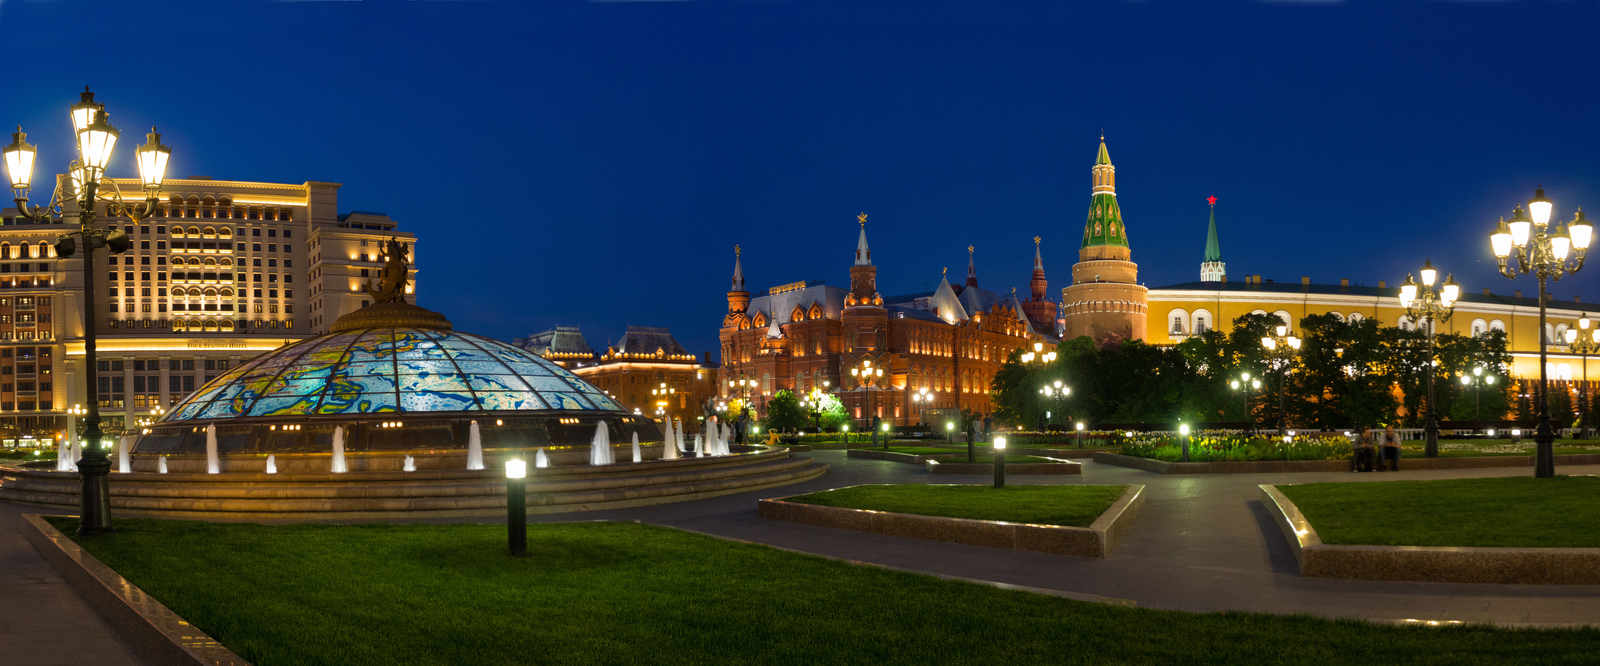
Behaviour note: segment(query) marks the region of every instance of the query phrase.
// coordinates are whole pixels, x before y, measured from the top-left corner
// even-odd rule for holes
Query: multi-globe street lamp
[[[1459,292],[1459,286],[1450,275],[1436,290],[1437,271],[1428,259],[1420,271],[1422,281],[1421,290],[1409,273],[1400,289],[1399,302],[1409,320],[1423,326],[1428,345],[1426,361],[1424,365],[1427,376],[1425,399],[1427,415],[1425,426],[1425,457],[1438,458],[1438,433],[1437,412],[1434,399],[1435,352],[1434,339],[1436,323],[1447,322],[1452,315]]]
[[[1054,411],[1045,413],[1046,418],[1041,420],[1042,424],[1041,431],[1049,427],[1053,414],[1059,414],[1061,409],[1061,403],[1071,392],[1070,387],[1064,386],[1062,381],[1058,379],[1040,388],[1041,402],[1048,401],[1054,405]]]
[[[1569,329],[1564,333],[1569,352],[1579,354],[1583,368],[1583,379],[1580,388],[1580,411],[1578,439],[1586,439],[1588,427],[1589,396],[1587,394],[1587,356],[1600,351],[1600,328],[1590,331],[1592,323],[1586,313],[1578,320],[1579,329]]]
[[[1245,393],[1245,410],[1249,425],[1249,431],[1253,434],[1256,430],[1252,406],[1253,402],[1252,398],[1255,391],[1259,391],[1261,387],[1261,382],[1259,378],[1252,378],[1250,372],[1242,372],[1239,378],[1231,381],[1230,386],[1233,390],[1238,391],[1242,389]]]
[[[80,241],[83,247],[84,289],[84,328],[87,399],[83,453],[78,465],[82,482],[79,536],[115,532],[110,522],[108,478],[111,465],[110,457],[99,444],[105,436],[100,426],[95,325],[94,249],[104,247],[110,254],[119,254],[131,247],[127,233],[119,229],[99,229],[95,222],[101,204],[105,206],[107,217],[126,217],[136,222],[154,214],[172,150],[160,143],[160,136],[153,127],[145,144],[136,150],[141,183],[145,198],[143,207],[125,202],[117,182],[105,176],[120,132],[110,124],[103,104],[96,102],[86,87],[77,104],[70,106],[69,115],[76,138],[78,158],[69,163],[66,180],[58,181],[57,189],[46,206],[27,207],[37,149],[26,142],[20,125],[3,154],[18,213],[36,222],[76,213],[80,229],[60,236],[56,244],[58,257],[71,257]]]
[[[851,368],[851,375],[857,378],[858,384],[857,388],[866,390],[869,403],[868,410],[868,418],[863,420],[869,424],[873,423],[871,419],[875,417],[875,384],[876,380],[883,377],[884,371],[881,366],[874,368],[871,359],[863,359],[859,366]],[[877,437],[876,429],[873,429],[873,438]]]
[[[1471,374],[1463,374],[1460,379],[1463,386],[1472,386],[1475,394],[1475,401],[1474,420],[1479,420],[1481,409],[1481,390],[1483,385],[1494,386],[1497,377],[1493,374],[1485,374],[1482,366],[1473,367]]]
[[[824,390],[829,386],[829,382],[824,381],[821,389],[814,387],[808,396],[800,401],[802,408],[807,410],[813,421],[814,427],[818,433],[821,433],[820,420],[822,409],[823,398],[825,394]]]
[[[1043,363],[1049,363],[1054,361],[1057,357],[1057,353],[1053,351],[1049,352],[1043,352],[1044,343],[1036,342],[1032,345],[1032,351],[1023,353],[1019,359],[1025,363],[1032,363],[1036,361]]]
[[[1555,435],[1549,416],[1548,395],[1547,347],[1550,342],[1546,335],[1547,282],[1581,270],[1594,230],[1579,208],[1563,230],[1553,232],[1548,228],[1554,203],[1546,198],[1541,185],[1527,205],[1526,211],[1520,206],[1515,209],[1509,224],[1503,217],[1490,240],[1501,274],[1509,279],[1531,273],[1537,277],[1539,286],[1540,379],[1538,427],[1536,433],[1535,477],[1546,478],[1555,476],[1553,446]],[[1514,265],[1509,261],[1513,254],[1517,260]]]
[[[1275,335],[1262,337],[1261,341],[1271,365],[1278,370],[1279,378],[1279,437],[1288,436],[1286,419],[1285,388],[1286,377],[1293,359],[1301,346],[1301,340],[1295,336],[1289,335],[1289,327],[1285,325],[1277,325],[1274,330]]]

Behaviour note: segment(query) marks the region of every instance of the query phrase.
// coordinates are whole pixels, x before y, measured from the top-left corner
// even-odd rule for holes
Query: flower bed
[[[1288,441],[1272,436],[1229,434],[1202,432],[1190,436],[1190,462],[1226,462],[1304,460],[1346,460],[1352,457],[1352,445],[1349,438],[1335,434],[1301,434],[1290,437]],[[1116,453],[1126,456],[1173,462],[1183,460],[1181,437],[1168,434],[1136,434],[1124,438]]]

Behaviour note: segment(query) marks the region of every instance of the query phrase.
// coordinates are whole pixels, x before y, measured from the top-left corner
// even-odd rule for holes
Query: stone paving
[[[19,531],[21,513],[61,513],[53,510],[0,502],[0,666],[58,666],[82,664],[102,666],[142,664],[63,580]]]
[[[640,520],[832,557],[924,572],[1166,609],[1295,613],[1389,621],[1404,620],[1486,622],[1512,626],[1600,625],[1600,586],[1561,586],[1375,582],[1301,578],[1289,547],[1257,499],[1257,484],[1517,476],[1531,473],[1531,467],[1361,473],[1163,475],[1085,461],[1082,476],[1010,477],[1008,484],[1146,484],[1147,503],[1108,560],[1099,560],[895,537],[764,520],[757,517],[755,500],[865,483],[988,483],[988,476],[931,476],[920,466],[847,457],[842,450],[802,454],[833,465],[826,475],[803,483],[676,504],[531,517],[536,522],[583,520]],[[60,513],[31,506],[0,503],[0,665],[137,664],[137,659],[64,583],[17,531],[21,513]],[[1562,474],[1600,474],[1600,465],[1559,467]]]

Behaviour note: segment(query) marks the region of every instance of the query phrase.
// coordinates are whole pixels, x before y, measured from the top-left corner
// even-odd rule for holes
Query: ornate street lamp
[[[1587,394],[1587,356],[1600,350],[1600,328],[1590,331],[1591,322],[1586,313],[1578,321],[1579,329],[1568,329],[1565,334],[1569,352],[1580,354],[1583,370],[1583,380],[1580,386],[1580,414],[1578,439],[1586,439],[1588,427],[1589,396]]]
[[[1420,272],[1423,287],[1420,291],[1409,273],[1400,290],[1399,302],[1411,322],[1421,322],[1424,327],[1428,345],[1428,352],[1425,366],[1427,374],[1425,405],[1427,416],[1425,427],[1425,457],[1438,458],[1438,429],[1436,409],[1434,401],[1434,338],[1436,322],[1447,322],[1451,317],[1459,292],[1459,285],[1453,280],[1453,276],[1448,276],[1440,288],[1435,289],[1434,285],[1437,280],[1437,271],[1428,259]]]
[[[870,424],[875,417],[875,381],[879,378],[883,377],[884,371],[881,366],[874,368],[871,359],[863,359],[859,366],[851,368],[851,375],[857,378],[858,384],[858,389],[863,388],[867,391],[869,402],[868,418],[863,420]],[[873,428],[873,437],[877,438],[877,430]]]
[[[1593,227],[1585,218],[1580,207],[1564,230],[1552,233],[1548,227],[1554,204],[1545,197],[1541,186],[1528,204],[1526,213],[1521,207],[1516,208],[1509,224],[1502,218],[1490,240],[1501,274],[1510,279],[1529,273],[1536,274],[1539,283],[1540,379],[1538,428],[1536,434],[1535,477],[1545,478],[1554,476],[1553,444],[1555,436],[1549,417],[1548,396],[1546,318],[1547,282],[1581,270],[1587,250],[1593,235]],[[1514,254],[1517,260],[1514,265],[1508,261]]]
[[[78,216],[79,230],[59,237],[56,247],[58,257],[72,256],[79,242],[83,245],[84,291],[84,326],[87,405],[84,416],[84,437],[87,441],[78,467],[82,480],[80,525],[76,533],[84,536],[115,532],[110,522],[108,476],[111,466],[110,457],[99,444],[105,436],[100,426],[95,325],[95,249],[105,247],[110,254],[120,254],[131,246],[127,234],[119,229],[102,229],[95,226],[99,205],[105,205],[108,217],[126,217],[136,222],[154,214],[171,152],[153,126],[145,144],[137,149],[137,162],[146,205],[127,204],[116,182],[104,177],[120,132],[110,124],[103,104],[97,103],[87,88],[69,111],[78,149],[78,158],[69,162],[66,182],[61,180],[47,205],[28,207],[37,149],[25,141],[26,134],[18,127],[12,142],[2,150],[18,213],[38,223],[73,212]]]
[[[1301,345],[1301,340],[1289,334],[1289,327],[1285,325],[1277,325],[1274,330],[1275,336],[1264,336],[1261,340],[1272,367],[1279,371],[1279,437],[1287,436],[1287,429],[1285,399],[1285,381],[1290,366]]]
[[[1071,387],[1064,386],[1062,381],[1058,379],[1040,388],[1039,392],[1041,396],[1041,401],[1052,401],[1055,413],[1059,413],[1061,408],[1061,402],[1066,396],[1070,395]],[[1050,425],[1049,419],[1042,419],[1041,433]]]
[[[1470,375],[1465,374],[1461,375],[1461,383],[1465,386],[1473,386],[1475,394],[1475,403],[1474,420],[1481,418],[1481,389],[1483,385],[1494,386],[1497,377],[1493,374],[1485,375],[1483,366],[1476,366]]]
[[[1238,379],[1232,380],[1229,385],[1234,391],[1245,390],[1245,408],[1251,434],[1256,430],[1252,406],[1252,398],[1255,391],[1259,391],[1261,387],[1261,382],[1259,378],[1252,379],[1250,372],[1243,372]]]

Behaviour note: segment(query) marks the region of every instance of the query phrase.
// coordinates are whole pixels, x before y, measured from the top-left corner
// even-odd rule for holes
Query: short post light
[[[955,426],[954,422],[946,422],[947,430],[947,437],[948,443],[953,445],[954,441],[954,430]]]
[[[890,425],[886,420],[880,424],[880,428],[882,435],[883,448],[888,450],[890,442]]]
[[[1076,422],[1077,449],[1083,448],[1083,439],[1085,428],[1085,424],[1082,422]]]
[[[1182,457],[1182,462],[1190,462],[1190,444],[1189,439],[1190,429],[1188,424],[1180,424],[1179,431],[1181,439]]]
[[[507,483],[507,518],[509,551],[512,556],[526,556],[526,461],[518,459],[510,459],[505,462],[505,471]]]
[[[1007,439],[1003,436],[996,436],[993,443],[994,471],[994,488],[1003,488],[1005,484],[1004,467],[1005,469],[1005,452],[1007,444]]]

